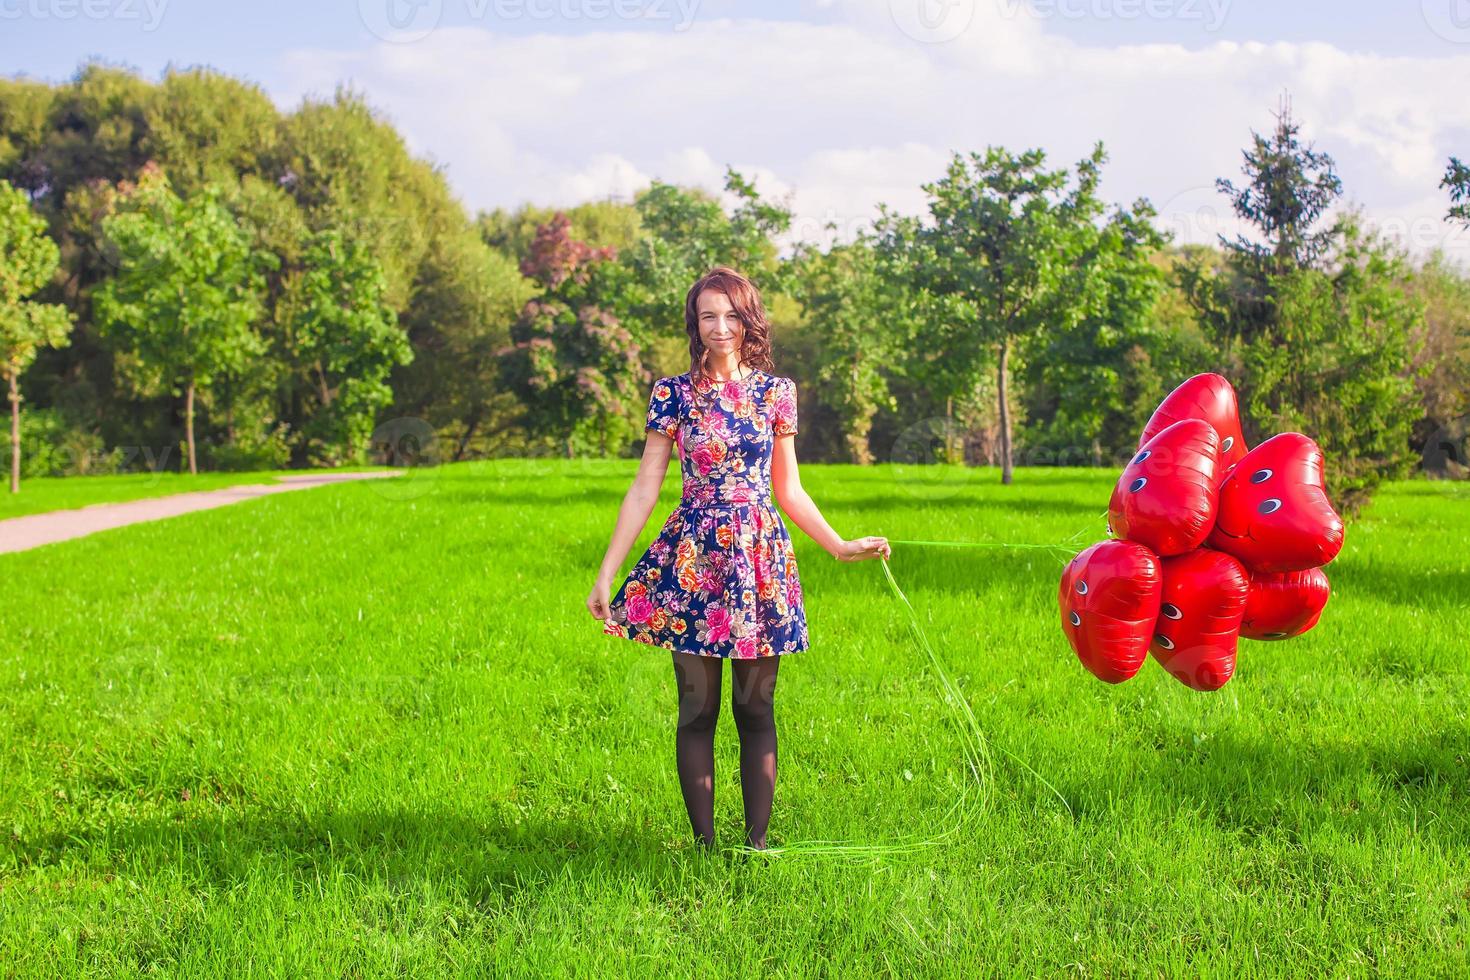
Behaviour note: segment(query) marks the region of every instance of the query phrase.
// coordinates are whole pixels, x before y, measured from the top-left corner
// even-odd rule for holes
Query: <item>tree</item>
[[[1438,475],[1465,474],[1467,437],[1470,433],[1470,279],[1437,249],[1416,271],[1409,293],[1424,304],[1423,332],[1415,338],[1417,351],[1414,373],[1422,412],[1410,444],[1423,452],[1426,468]]]
[[[0,79],[0,179],[4,179],[33,196],[45,187],[45,173],[38,156],[47,134],[48,117],[56,94],[55,89],[46,83],[23,78]]]
[[[610,428],[631,436],[635,430],[630,407],[644,396],[646,376],[640,362],[640,345],[615,315],[597,302],[599,287],[606,288],[609,280],[594,280],[595,271],[616,261],[612,248],[594,248],[572,237],[569,221],[560,213],[538,231],[531,251],[521,262],[521,272],[541,285],[542,293],[526,303],[511,331],[511,343],[498,350],[501,382],[520,396],[532,429],[560,441],[568,458],[575,456],[577,448],[595,446],[603,455],[608,452]]]
[[[621,253],[632,247],[642,232],[639,213],[631,203],[613,200],[595,200],[569,207],[554,207],[523,204],[513,211],[498,208],[476,215],[475,230],[487,246],[518,259],[527,254],[540,228],[554,220],[558,213],[563,214],[578,231],[579,236],[593,247],[611,246]]]
[[[247,359],[264,351],[265,344],[253,327],[262,314],[263,269],[276,265],[275,257],[252,250],[249,239],[220,201],[220,190],[211,184],[185,202],[175,195],[162,171],[148,170],[124,201],[124,210],[103,219],[104,233],[118,257],[118,273],[93,295],[98,323],[129,360],[128,368],[139,388],[164,387],[183,398],[189,473],[198,473],[195,440],[195,393],[211,386],[219,375],[241,370]]]
[[[1217,179],[1216,187],[1230,198],[1233,211],[1242,219],[1258,229],[1264,243],[1238,234],[1234,240],[1219,235],[1236,277],[1228,316],[1223,326],[1227,339],[1252,340],[1271,326],[1276,309],[1269,290],[1269,278],[1320,265],[1320,260],[1340,241],[1342,229],[1335,223],[1315,228],[1343,191],[1332,157],[1300,142],[1300,124],[1292,118],[1289,97],[1283,97],[1273,135],[1268,140],[1252,130],[1253,147],[1243,151],[1245,184],[1238,188],[1227,179]]]
[[[1211,368],[1215,353],[1175,291],[1165,289],[1168,266],[1177,259],[1175,253],[1156,252],[1143,264],[1144,252],[1137,243],[1124,246],[1100,271],[1105,287],[1102,305],[1071,328],[1041,330],[1025,348],[1025,402],[1030,423],[1026,436],[1027,459],[1067,465],[1101,465],[1126,458],[1136,453],[1138,434],[1161,399],[1179,378]]]
[[[410,362],[414,355],[393,311],[384,303],[387,286],[383,271],[361,243],[348,240],[337,230],[318,232],[306,248],[302,267],[287,277],[286,294],[280,303],[293,362],[311,374],[319,401],[305,432],[320,447],[345,446],[347,458],[354,458],[370,437],[377,411],[393,400],[386,380],[393,367]]]
[[[151,88],[145,112],[146,134],[142,141],[143,151],[167,173],[176,192],[186,198],[209,183],[230,187],[246,176],[263,173],[266,159],[277,150],[282,121],[275,105],[260,86],[200,66],[180,70],[170,67],[156,87]]]
[[[67,421],[106,443],[185,443],[168,390],[134,386],[136,358],[101,335],[93,294],[118,272],[119,253],[108,243],[102,221],[119,209],[118,189],[131,186],[150,163],[166,173],[174,193],[186,200],[213,183],[258,252],[278,256],[277,270],[267,272],[261,297],[268,313],[259,327],[268,348],[196,395],[198,465],[307,465],[313,453],[307,430],[317,422],[321,386],[313,371],[297,369],[285,335],[285,278],[303,268],[303,251],[316,233],[334,230],[358,244],[381,266],[388,285],[385,300],[407,335],[415,356],[389,373],[396,409],[465,435],[501,431],[516,408],[513,396],[492,384],[493,349],[505,343],[511,322],[534,290],[508,257],[486,246],[448,184],[442,165],[412,156],[403,138],[359,93],[343,88],[282,115],[257,85],[205,69],[171,69],[156,83],[123,66],[88,62],[62,85],[0,79],[0,175],[28,193],[61,251],[62,267],[39,299],[63,302],[78,318],[67,348],[41,350],[26,376],[27,405],[56,408]],[[609,231],[637,225],[631,205],[608,205]]]
[[[1415,338],[1423,335],[1423,309],[1406,295],[1410,278],[1402,256],[1363,229],[1361,218],[1350,212],[1324,227],[1316,227],[1342,189],[1329,155],[1302,144],[1285,99],[1271,140],[1253,134],[1254,150],[1245,152],[1247,185],[1239,190],[1225,180],[1217,185],[1232,196],[1236,212],[1256,228],[1264,244],[1241,236],[1226,245],[1223,265],[1216,267],[1203,258],[1181,269],[1180,285],[1221,349],[1225,369],[1240,391],[1245,435],[1253,443],[1289,427],[1317,439],[1326,454],[1328,487],[1350,513],[1360,509],[1381,481],[1405,473],[1415,406]]]
[[[295,203],[309,232],[339,231],[349,240],[360,243],[381,267],[388,287],[382,301],[395,313],[409,340],[413,359],[397,365],[389,374],[396,410],[457,431],[461,444],[486,422],[487,404],[509,401],[486,380],[495,361],[490,352],[504,343],[521,305],[534,291],[510,262],[487,251],[445,178],[442,167],[411,156],[401,135],[356,92],[340,87],[331,101],[309,99],[283,123],[281,142],[267,157],[267,172]],[[318,385],[300,372],[290,371],[280,393],[280,415],[306,427],[319,399]],[[277,314],[273,350],[287,364],[292,356],[279,326],[286,318]],[[291,459],[299,465],[309,461],[308,447],[298,442]],[[283,268],[293,269],[298,257],[283,255]],[[283,295],[281,283],[273,283],[273,295]]]
[[[818,362],[807,367],[814,377],[817,400],[834,411],[842,428],[843,448],[850,463],[868,464],[874,459],[869,440],[874,416],[881,407],[894,412],[898,406],[884,375],[899,360],[905,324],[905,297],[900,283],[883,275],[879,255],[871,239],[861,234],[857,241],[822,252],[804,245],[792,256],[794,293],[806,312]]]
[[[1448,219],[1459,221],[1470,227],[1470,167],[1455,157],[1451,157],[1445,174],[1439,186],[1449,190],[1452,205],[1447,214]]]
[[[63,305],[34,302],[29,298],[50,281],[59,266],[59,247],[45,234],[46,222],[32,211],[26,194],[0,178],[0,367],[6,379],[11,413],[11,449],[10,492],[19,492],[21,455],[20,434],[20,373],[33,361],[39,348],[65,346],[74,319]]]
[[[516,260],[485,243],[476,229],[466,228],[460,232],[437,235],[416,279],[413,301],[400,317],[414,351],[412,363],[395,369],[390,382],[395,395],[393,409],[398,415],[424,418],[453,442],[452,461],[499,450],[517,409],[513,395],[498,384],[498,362],[493,352],[509,344],[510,330],[524,304],[539,292],[535,283],[521,274]]]
[[[1269,140],[1252,131],[1253,147],[1243,151],[1243,171],[1249,183],[1237,189],[1231,181],[1219,177],[1215,186],[1231,198],[1232,207],[1239,217],[1258,227],[1267,239],[1263,244],[1238,234],[1233,242],[1220,235],[1221,242],[1238,255],[1256,259],[1273,275],[1316,264],[1340,236],[1336,228],[1312,229],[1343,191],[1330,154],[1313,150],[1311,143],[1303,146],[1299,138],[1300,124],[1292,118],[1289,97],[1283,97],[1275,130]]]
[[[1127,231],[1104,235],[1094,223],[1106,210],[1095,192],[1106,156],[1101,142],[1077,166],[1077,185],[1067,192],[1068,170],[1045,171],[1045,153],[1037,149],[1014,155],[997,146],[969,155],[974,174],[961,154],[955,154],[944,179],[925,185],[932,223],[891,215],[884,206],[878,225],[881,250],[895,257],[914,285],[937,298],[936,318],[922,336],[935,391],[958,397],[977,385],[980,371],[994,367],[1003,483],[1011,483],[1013,467],[1010,374],[1016,343],[1043,330],[1069,329],[1103,302],[1103,274],[1124,242],[1137,237],[1139,250],[1150,247],[1151,228],[1120,209],[1112,220]]]
[[[1424,330],[1424,304],[1406,292],[1411,274],[1401,250],[1364,230],[1359,215],[1349,212],[1340,223],[1342,242],[1328,270],[1302,267],[1268,277],[1276,327],[1246,342],[1240,349],[1246,377],[1243,412],[1257,438],[1280,431],[1299,431],[1312,435],[1325,454],[1328,493],[1348,513],[1358,513],[1381,481],[1406,475],[1414,459],[1409,445],[1413,424],[1421,413],[1413,366]]]

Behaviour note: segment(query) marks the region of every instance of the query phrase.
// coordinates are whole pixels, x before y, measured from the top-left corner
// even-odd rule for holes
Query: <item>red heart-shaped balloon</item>
[[[1240,559],[1253,573],[1303,570],[1327,564],[1337,556],[1343,544],[1344,524],[1329,502],[1323,486],[1323,454],[1315,442],[1301,433],[1288,432],[1276,435],[1258,445],[1233,467],[1220,486],[1217,520],[1207,544]]]
[[[1160,610],[1150,650],[1157,661],[1177,679],[1197,691],[1216,690],[1228,682],[1234,672],[1240,624],[1245,611],[1250,577],[1242,563],[1222,552],[1203,548],[1162,560],[1163,583]]]
[[[1276,640],[1300,635],[1315,626],[1330,596],[1330,583],[1320,567],[1303,570],[1277,573],[1252,573],[1246,608],[1240,631],[1242,636],[1258,640]]]
[[[1204,543],[1216,520],[1218,480],[1218,436],[1213,426],[1202,419],[1186,419],[1172,424],[1149,440],[1126,466],[1114,490],[1109,505],[1109,524],[1113,533],[1149,547],[1161,557],[1188,552]]]
[[[1219,438],[1219,465],[1222,472],[1243,457],[1247,451],[1241,425],[1236,394],[1229,381],[1219,374],[1205,373],[1188,378],[1163,399],[1143,429],[1139,442],[1140,450],[1154,436],[1176,422],[1186,419],[1199,419],[1211,423]]]
[[[1119,683],[1135,675],[1145,660],[1160,605],[1160,559],[1144,546],[1130,541],[1104,540],[1082,551],[1067,565],[1061,580],[1058,596],[1063,630],[1082,664],[1097,677],[1109,683]]]

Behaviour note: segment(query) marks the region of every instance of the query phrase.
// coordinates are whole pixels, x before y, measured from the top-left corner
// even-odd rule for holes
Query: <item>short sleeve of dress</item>
[[[797,398],[795,382],[789,378],[778,378],[774,390],[774,397],[772,409],[772,428],[774,435],[793,435],[798,431],[797,418]]]
[[[660,432],[672,439],[676,436],[679,421],[678,398],[677,390],[669,378],[660,378],[653,386],[647,411],[645,430]]]

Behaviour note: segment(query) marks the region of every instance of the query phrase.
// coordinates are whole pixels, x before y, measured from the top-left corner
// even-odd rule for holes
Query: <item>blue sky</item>
[[[97,0],[91,16],[80,0],[69,6],[23,0],[0,0],[4,60],[9,72],[60,81],[70,76],[80,60],[94,54],[126,62],[155,77],[170,60],[183,64],[203,63],[260,80],[271,77],[279,51],[296,46],[355,48],[377,40],[364,25],[358,0],[226,2],[201,0]],[[1174,16],[1150,17],[1145,4],[1057,0],[1051,29],[1086,45],[1174,43],[1195,47],[1218,41],[1324,41],[1350,51],[1433,56],[1464,52],[1464,45],[1437,35],[1428,25],[1419,0],[1181,0]],[[478,25],[509,34],[585,34],[604,29],[612,18],[590,12],[571,18],[556,13],[560,3],[526,4],[524,9],[549,16],[496,17],[494,5],[461,0],[440,0],[440,25]],[[818,23],[834,21],[840,4],[778,2],[774,0],[702,0],[697,5],[698,17],[738,17]],[[1422,5],[1454,17],[1456,0]],[[662,31],[663,25],[619,22],[620,29]],[[1470,25],[1470,4],[1461,0],[1463,22]]]
[[[1099,139],[1110,149],[1102,191],[1116,202],[1148,195],[1166,227],[1184,240],[1209,240],[1233,224],[1211,181],[1236,175],[1250,129],[1268,129],[1279,93],[1289,90],[1306,135],[1336,158],[1352,202],[1418,254],[1434,247],[1470,259],[1470,237],[1441,220],[1447,204],[1437,182],[1449,155],[1470,156],[1470,0],[1359,2],[1235,0],[859,0],[790,2],[714,0],[330,0],[324,3],[212,3],[201,0],[0,0],[0,50],[7,73],[62,81],[90,56],[130,65],[153,79],[168,65],[206,64],[260,84],[284,110],[350,82],[403,131],[413,151],[443,164],[456,192],[470,209],[626,196],[653,177],[718,187],[726,163],[752,175],[764,192],[788,197],[808,238],[832,220],[843,237],[872,218],[880,200],[907,212],[923,207],[919,183],[938,177],[950,152],[1042,146],[1055,166],[1076,161]]]

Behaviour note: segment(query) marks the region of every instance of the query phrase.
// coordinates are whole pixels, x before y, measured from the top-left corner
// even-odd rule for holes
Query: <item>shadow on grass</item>
[[[1384,601],[1397,605],[1438,610],[1457,608],[1470,626],[1470,570],[1463,569],[1443,570],[1430,567],[1417,567],[1377,562],[1355,561],[1350,563],[1333,563],[1324,569],[1336,593],[1351,592],[1370,600]]]
[[[321,874],[407,884],[429,879],[456,887],[480,905],[500,905],[525,888],[566,876],[584,881],[604,877],[671,885],[689,871],[725,862],[723,856],[706,859],[691,846],[675,850],[652,833],[602,830],[577,821],[524,816],[519,823],[482,822],[452,811],[393,810],[306,815],[278,812],[168,817],[117,820],[103,826],[58,830],[29,841],[10,839],[11,862],[22,868],[82,860],[94,867],[110,869],[123,862],[149,869],[169,869],[223,888],[246,879],[284,875],[306,882]]]
[[[1192,733],[1174,732],[1157,736],[1156,752],[1141,763],[1122,789],[1059,784],[1079,823],[1105,824],[1117,820],[1120,800],[1137,793],[1150,798],[1165,813],[1194,813],[1226,832],[1296,839],[1323,827],[1384,840],[1424,838],[1458,850],[1470,834],[1470,814],[1460,803],[1470,797],[1470,728],[1453,725],[1412,738],[1309,744],[1221,731],[1196,744]]]

